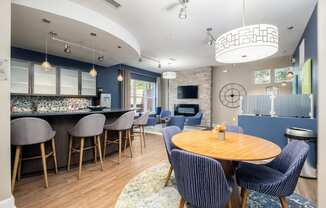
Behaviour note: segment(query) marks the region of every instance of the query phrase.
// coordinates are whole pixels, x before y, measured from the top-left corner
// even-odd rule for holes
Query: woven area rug
[[[116,208],[177,208],[179,204],[180,196],[175,186],[175,181],[172,173],[172,179],[170,185],[166,187],[164,187],[165,178],[168,172],[169,166],[167,163],[163,163],[156,166],[150,168],[144,171],[132,179],[124,188],[120,195],[116,204]],[[247,207],[252,208],[261,208],[265,207],[272,208],[279,208],[280,204],[278,199],[262,194],[255,192],[251,192],[249,196],[248,205]],[[301,207],[306,208],[313,208],[318,207],[304,198],[297,194],[294,194],[287,198],[289,204],[289,208],[297,208]]]

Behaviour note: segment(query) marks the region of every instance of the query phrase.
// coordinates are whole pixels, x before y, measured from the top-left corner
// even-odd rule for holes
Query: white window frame
[[[150,99],[151,99],[153,104],[152,109],[154,109],[150,112],[155,112],[156,104],[156,87],[157,87],[155,82],[151,82],[135,79],[131,79],[130,83],[130,87],[134,89],[132,91],[130,88],[130,104],[134,103],[135,105],[136,103],[137,98],[139,98],[143,99],[144,104],[143,109],[144,112],[146,112],[148,111],[147,100]],[[147,95],[147,91],[145,90],[144,89],[144,94],[143,96],[137,95],[136,90],[136,83],[137,81],[140,82],[144,83],[142,84],[144,85],[148,83],[153,84],[154,86],[152,90],[152,96]],[[133,91],[133,95],[132,93]]]

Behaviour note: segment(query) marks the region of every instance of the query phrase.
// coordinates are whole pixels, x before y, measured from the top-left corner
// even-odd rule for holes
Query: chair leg
[[[104,144],[103,151],[103,160],[105,160],[106,154],[107,142],[108,132],[106,129],[104,132],[104,142],[103,146]]]
[[[141,128],[142,130],[143,140],[144,148],[146,148],[146,140],[145,135],[144,126],[142,124]]]
[[[82,170],[83,156],[84,142],[84,138],[81,138],[80,145],[80,153],[79,166],[78,179],[82,178],[81,177]]]
[[[288,208],[288,203],[286,199],[286,197],[280,197],[280,200],[282,208]]]
[[[228,208],[232,208],[232,204],[230,199],[227,205]]]
[[[139,126],[140,132],[140,141],[141,151],[141,155],[143,152],[143,146],[144,142],[141,130],[141,126]]]
[[[118,161],[119,165],[121,161],[121,155],[122,141],[122,133],[123,132],[119,131],[119,152]]]
[[[181,197],[179,205],[179,208],[184,208],[185,202],[186,201],[182,198],[184,197]]]
[[[128,131],[127,129],[128,135],[129,146],[130,150],[131,158],[133,157],[132,148],[131,132],[130,128]]]
[[[53,157],[54,162],[55,174],[59,173],[58,172],[58,168],[56,154],[56,149],[54,137],[51,142],[52,142],[52,145]]]
[[[19,162],[18,169],[17,177],[17,181],[20,181],[21,177],[22,165],[22,154],[20,154]],[[21,151],[22,153],[22,148]]]
[[[124,141],[124,151],[123,149],[124,152],[125,157],[126,155],[126,151],[128,139],[128,135],[127,130],[124,131],[125,135],[124,137],[123,135]]]
[[[68,160],[67,167],[67,171],[70,171],[71,160],[72,148],[72,144],[73,140],[72,142],[72,136],[69,136],[69,145]]]
[[[94,161],[96,165],[97,162],[97,136],[94,136],[93,140],[94,146]]]
[[[48,184],[47,169],[47,165],[45,149],[45,144],[43,143],[40,144],[41,154],[43,167],[44,177],[45,188],[48,188]]]
[[[249,194],[247,189],[243,188],[241,190],[242,199],[241,204],[241,208],[246,208],[247,203],[248,195]]]
[[[103,165],[102,155],[101,150],[100,136],[97,136],[97,144],[99,156],[100,161],[101,165],[101,170],[103,171],[104,170]],[[96,147],[95,148],[96,150]]]
[[[171,177],[171,176],[173,169],[172,165],[170,165],[169,171],[167,176],[166,179],[165,184],[165,188],[167,186]]]
[[[21,156],[20,157],[21,153],[21,146],[16,146],[15,158],[14,165],[13,173],[12,177],[11,186],[12,193],[14,193],[16,181],[18,166],[19,161]]]

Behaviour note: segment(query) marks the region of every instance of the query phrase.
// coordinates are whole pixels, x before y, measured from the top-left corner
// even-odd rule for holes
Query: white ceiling
[[[70,0],[101,14],[125,28],[137,39],[142,55],[153,57],[161,61],[164,69],[182,70],[206,66],[213,66],[218,65],[214,56],[214,47],[209,47],[207,43],[207,36],[205,31],[207,27],[213,27],[213,34],[217,36],[231,29],[241,26],[241,20],[242,0],[190,0],[188,7],[188,19],[182,21],[178,17],[178,6],[173,11],[166,8],[178,0],[117,0],[123,7],[115,9],[104,0]],[[280,39],[280,50],[275,56],[291,55],[297,45],[315,5],[318,0],[247,0],[246,9],[246,24],[264,23],[273,24],[279,27]],[[40,20],[45,14],[39,11],[23,7],[19,8],[15,6],[13,10],[13,44],[33,49],[41,47],[40,39],[38,35],[44,26]],[[106,37],[103,31],[103,38],[99,39],[98,46],[108,51],[105,57],[113,60],[105,62],[105,65],[111,65],[119,62],[160,72],[156,63],[148,61],[139,62],[136,54],[125,43],[126,51],[115,48],[117,44],[123,44],[121,40],[111,36]],[[54,26],[56,31],[64,37],[77,42],[87,40],[90,29],[96,29],[62,17],[48,14],[49,18],[60,19],[59,23]],[[51,52],[58,55],[67,56],[62,52],[62,48],[53,46]],[[294,26],[294,30],[289,31],[287,26]],[[173,58],[177,60],[171,64],[169,58]]]

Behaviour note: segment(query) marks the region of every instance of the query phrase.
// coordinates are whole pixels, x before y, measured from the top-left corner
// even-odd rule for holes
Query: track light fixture
[[[99,62],[103,62],[104,60],[104,56],[99,56],[98,59]]]
[[[64,52],[70,54],[71,52],[71,46],[70,45],[66,43],[64,46]]]
[[[185,3],[184,3],[180,10],[179,14],[179,18],[183,20],[186,19],[187,19],[187,7]]]
[[[162,67],[160,62],[158,65],[159,70],[161,67]]]

